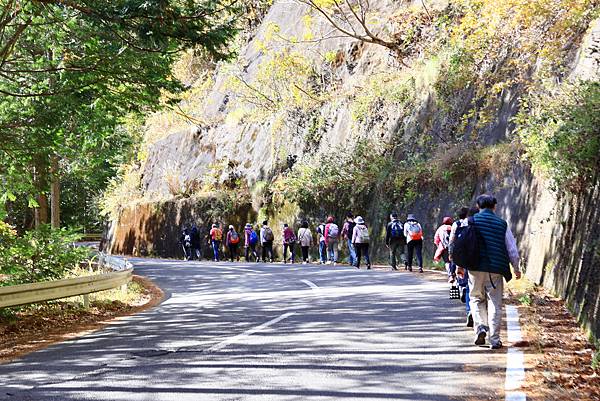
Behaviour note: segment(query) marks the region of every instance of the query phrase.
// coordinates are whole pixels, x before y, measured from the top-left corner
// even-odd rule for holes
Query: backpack
[[[213,233],[214,239],[216,241],[221,241],[222,239],[222,231],[219,229],[215,229]]]
[[[354,222],[348,222],[348,234],[347,234],[350,239],[352,238],[354,227],[356,227],[356,223]]]
[[[274,240],[274,235],[272,231],[269,227],[267,227],[264,229],[264,233],[263,237],[266,242],[270,242]]]
[[[331,223],[329,224],[328,233],[328,237],[331,238],[337,238],[339,235],[339,228],[335,223]]]
[[[305,241],[307,238],[307,234],[311,234],[310,233],[309,229],[305,228],[302,228],[302,233],[299,232],[298,240],[300,243],[305,242],[307,241]]]
[[[402,223],[398,220],[394,220],[391,224],[391,238],[398,239],[400,239],[404,237],[404,232]]]
[[[457,227],[455,238],[452,249],[452,258],[454,263],[459,266],[471,270],[476,270],[479,268],[480,260],[480,235],[473,219],[468,219],[468,225],[463,227]]]
[[[233,231],[230,236],[230,240],[231,244],[238,244],[240,240],[240,238],[237,232],[235,231]]]
[[[408,223],[409,225],[408,231],[411,240],[421,240],[423,239],[423,235],[422,230],[419,224],[416,221],[412,221]]]
[[[441,238],[440,238],[442,246],[446,249],[448,249],[450,238],[451,228],[448,230],[443,231]]]
[[[251,231],[249,237],[249,244],[251,245],[255,245],[258,241],[258,237],[255,231]]]
[[[369,234],[368,228],[364,225],[357,225],[356,227],[358,230],[358,243],[368,243],[370,239]]]

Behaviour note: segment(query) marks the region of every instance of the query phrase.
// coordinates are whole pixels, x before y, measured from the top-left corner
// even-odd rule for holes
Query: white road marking
[[[316,284],[308,280],[302,279],[301,281],[307,285],[312,289],[314,290],[318,290],[319,288]]]
[[[231,270],[247,272],[262,273],[268,273],[264,271],[250,269],[246,268],[237,267],[227,266],[219,266],[217,267],[213,267],[216,269]]]
[[[510,347],[507,352],[507,362],[505,388],[506,392],[505,401],[526,401],[526,396],[524,392],[520,391],[515,391],[520,389],[525,379],[524,354],[521,350]],[[508,341],[513,342],[522,341],[522,335],[519,322],[519,315],[517,307],[512,305],[506,305],[507,334]]]
[[[236,343],[252,335],[253,334],[265,329],[295,314],[297,312],[289,312],[283,314],[280,316],[248,330],[238,335],[232,337],[214,345],[207,349],[206,348],[206,352],[217,352],[221,350],[231,344]]]
[[[506,308],[507,332],[507,340],[512,343],[521,341],[523,340],[521,331],[519,323],[519,315],[517,307],[512,305],[507,305]]]
[[[526,401],[526,397],[525,393],[521,392],[507,392],[506,395],[505,400],[508,401]]]

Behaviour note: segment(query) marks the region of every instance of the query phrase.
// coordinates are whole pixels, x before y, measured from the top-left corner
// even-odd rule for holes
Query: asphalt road
[[[28,355],[10,364],[0,365],[0,400],[377,400],[494,400],[503,397],[505,354],[472,345],[472,334],[464,326],[464,310],[461,302],[448,300],[447,283],[430,281],[418,273],[358,270],[345,266],[280,265],[184,262],[134,259],[137,274],[149,277],[167,293],[167,299],[156,308],[116,322],[97,332]]]

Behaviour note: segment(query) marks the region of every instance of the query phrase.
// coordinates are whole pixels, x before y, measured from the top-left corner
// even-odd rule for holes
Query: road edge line
[[[522,386],[525,379],[525,373],[524,360],[525,356],[523,351],[514,347],[509,347],[507,351],[505,390],[505,401],[526,401],[526,394],[519,390]],[[511,343],[522,341],[522,334],[520,325],[518,308],[513,305],[506,305],[505,309],[507,326],[507,341]]]

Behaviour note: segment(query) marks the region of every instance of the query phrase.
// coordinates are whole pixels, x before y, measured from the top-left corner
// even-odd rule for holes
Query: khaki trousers
[[[491,344],[497,343],[500,339],[500,335],[502,323],[502,310],[504,279],[502,275],[493,273],[474,271],[469,270],[469,291],[471,312],[474,322],[474,329],[476,333],[481,327],[489,332],[489,340]]]

